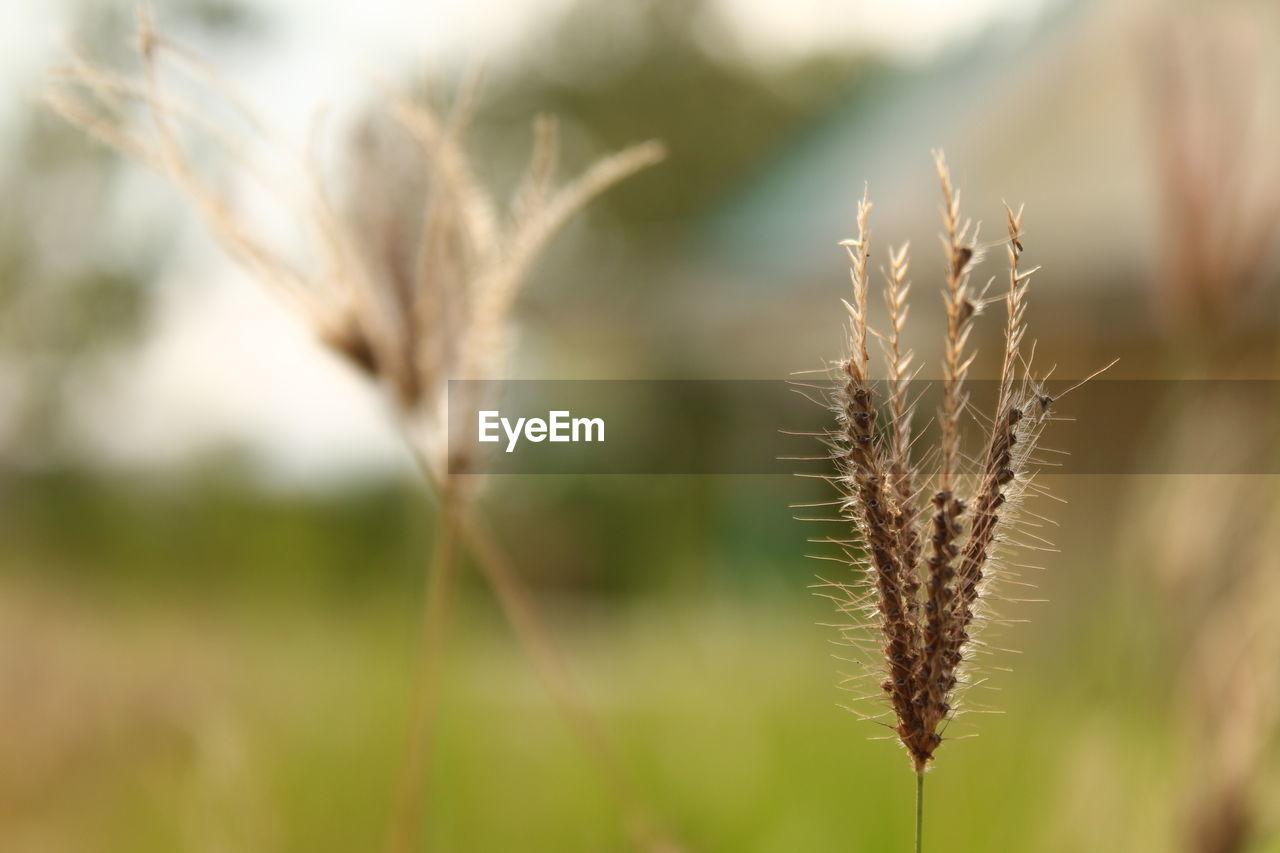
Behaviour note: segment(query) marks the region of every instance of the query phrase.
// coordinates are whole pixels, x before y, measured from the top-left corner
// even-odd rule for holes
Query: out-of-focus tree
[[[146,323],[147,283],[159,272],[164,241],[173,235],[162,224],[148,220],[145,230],[132,221],[128,241],[120,241],[121,230],[110,225],[132,167],[91,141],[29,98],[29,107],[14,119],[0,165],[0,192],[7,201],[0,209],[0,467],[57,462],[73,451],[67,416],[69,403],[102,357],[136,342]],[[176,24],[216,38],[241,39],[261,31],[263,21],[229,0],[175,0],[161,5]],[[119,50],[128,41],[118,37],[132,26],[132,9],[126,4],[104,4],[78,0],[69,11],[71,40],[100,54]]]
[[[626,225],[665,225],[692,220],[724,195],[876,63],[869,56],[849,54],[813,55],[792,60],[762,61],[735,44],[721,6],[701,0],[640,0],[623,3],[578,2],[568,13],[528,40],[526,50],[494,75],[491,116],[507,116],[498,129],[514,128],[531,103],[574,123],[604,149],[651,135],[665,140],[671,152],[667,163],[645,181],[632,184],[605,201],[604,207]]]

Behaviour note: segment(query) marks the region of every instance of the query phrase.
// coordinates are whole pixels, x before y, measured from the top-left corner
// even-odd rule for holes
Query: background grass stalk
[[[415,680],[415,696],[388,847],[389,853],[405,853],[412,848],[427,800],[432,740],[439,690],[440,665],[459,547],[464,545],[496,600],[502,614],[531,661],[552,702],[596,770],[619,813],[633,849],[650,853],[677,853],[681,848],[661,831],[660,824],[642,804],[607,735],[581,697],[567,665],[538,612],[531,593],[479,509],[471,491],[464,489],[465,480],[450,472],[439,474],[412,441],[409,445],[422,478],[439,499],[438,532],[424,599],[424,624]]]
[[[438,706],[439,684],[457,550],[458,508],[456,476],[445,475],[439,489],[439,514],[434,545],[425,583],[420,643],[415,668],[413,694],[406,742],[402,757],[387,847],[389,853],[406,853],[417,848],[420,835],[421,815],[428,796],[431,760]]]

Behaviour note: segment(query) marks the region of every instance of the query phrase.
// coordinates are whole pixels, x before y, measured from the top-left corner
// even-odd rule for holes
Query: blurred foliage
[[[17,399],[6,414],[11,432],[8,442],[29,452],[48,451],[59,442],[68,379],[76,370],[114,346],[137,336],[143,316],[143,283],[153,275],[158,264],[156,256],[128,261],[103,257],[100,213],[105,207],[121,168],[106,152],[90,147],[80,135],[48,115],[30,115],[18,133],[17,152],[0,175],[0,190],[11,203],[0,208],[0,357],[19,365]]]
[[[504,134],[521,134],[531,108],[559,115],[590,138],[589,144],[607,150],[644,138],[661,138],[669,147],[669,160],[660,168],[604,197],[599,204],[630,227],[690,224],[762,162],[876,62],[868,57],[846,54],[810,57],[766,67],[735,50],[720,26],[721,7],[703,0],[657,0],[616,4],[580,2],[541,33],[530,34],[524,54],[508,61],[511,71],[495,74],[486,117]]]
[[[5,542],[8,575],[51,576],[101,589],[116,588],[167,598],[188,589],[232,599],[306,597],[344,601],[351,597],[416,596],[429,553],[433,509],[423,489],[414,481],[380,480],[345,484],[339,490],[264,488],[249,461],[224,452],[180,472],[127,478],[70,467],[10,474],[3,485],[0,541]],[[536,482],[506,481],[496,520],[502,541],[519,544],[520,572],[543,587],[604,596],[710,589],[727,584],[745,589],[789,586],[802,531],[778,502],[777,478],[627,477],[625,485],[603,478],[538,478]],[[803,498],[803,485],[790,490]]]
[[[103,357],[137,341],[146,322],[149,283],[160,273],[165,245],[175,237],[170,220],[148,221],[122,241],[115,222],[132,167],[53,115],[33,99],[8,134],[6,155],[0,162],[0,193],[8,201],[0,210],[0,364],[4,364],[6,410],[0,426],[0,455],[10,465],[14,457],[27,461],[56,459],[67,454],[66,409],[77,380],[83,380]],[[69,12],[74,42],[99,56],[128,62],[135,5],[80,1]],[[172,0],[157,5],[174,26],[221,38],[241,39],[264,32],[265,20],[242,5],[228,0]]]
[[[340,493],[275,491],[261,487],[249,463],[221,455],[177,476],[123,480],[70,467],[8,478],[4,513],[0,515],[0,539],[6,542],[10,571],[34,570],[93,587],[131,588],[169,596],[184,589],[227,595],[331,596],[337,598],[418,581],[427,556],[428,505],[416,488],[396,482],[349,486]]]

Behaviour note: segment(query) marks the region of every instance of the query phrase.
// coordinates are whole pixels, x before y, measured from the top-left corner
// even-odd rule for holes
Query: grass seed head
[[[868,320],[869,197],[865,194],[858,207],[858,236],[843,243],[850,259],[853,296],[847,303],[849,352],[837,366],[831,403],[838,425],[826,438],[835,451],[841,512],[853,525],[863,550],[869,600],[853,585],[836,585],[847,596],[839,605],[846,614],[868,609],[878,640],[875,644],[881,688],[895,720],[892,726],[918,772],[930,763],[954,714],[986,605],[993,562],[1012,508],[1024,493],[1036,440],[1049,412],[1020,350],[1025,333],[1025,300],[1032,274],[1019,266],[1024,247],[1020,211],[1007,210],[1008,283],[1004,355],[996,400],[976,470],[963,471],[962,432],[975,416],[965,385],[974,358],[969,345],[973,323],[985,298],[971,286],[971,273],[982,260],[975,224],[962,217],[959,198],[942,153],[934,155],[942,192],[944,339],[938,445],[931,454],[915,448],[908,383],[912,377],[911,354],[901,346],[907,313],[909,247],[889,252],[889,268],[884,272],[888,333],[873,331]],[[884,342],[887,383],[872,382],[867,342],[873,335]],[[923,459],[936,459],[936,470],[926,470]],[[887,419],[879,418],[882,395]]]

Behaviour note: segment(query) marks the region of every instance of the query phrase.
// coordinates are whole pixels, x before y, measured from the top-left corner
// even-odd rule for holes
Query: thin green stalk
[[[923,807],[924,785],[924,772],[922,768],[917,773],[915,821],[915,853],[921,853],[922,847]]]
[[[421,637],[415,676],[414,694],[407,735],[387,846],[388,853],[407,853],[420,847],[420,825],[430,769],[430,761],[438,702],[439,682],[456,554],[459,523],[459,500],[454,477],[446,475],[438,491],[439,509],[432,559],[426,581],[422,616]]]
[[[408,843],[417,836],[418,812],[421,807],[433,721],[438,663],[444,632],[444,614],[449,606],[450,580],[459,551],[466,548],[494,595],[503,614],[531,659],[553,701],[593,761],[621,811],[625,828],[637,851],[679,853],[680,848],[663,833],[635,793],[606,735],[579,695],[572,677],[535,607],[532,596],[494,534],[470,500],[472,493],[464,489],[464,479],[449,473],[438,475],[406,431],[406,442],[423,477],[439,498],[437,549],[428,579],[423,646],[419,661],[418,693],[388,853],[409,853]]]

